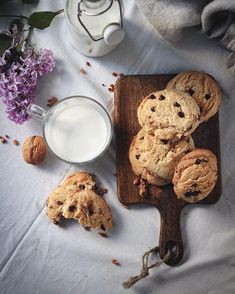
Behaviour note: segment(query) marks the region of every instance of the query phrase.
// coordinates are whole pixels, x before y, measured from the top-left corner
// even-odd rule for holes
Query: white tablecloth
[[[147,249],[156,245],[158,241],[160,223],[159,212],[153,207],[137,206],[127,210],[118,202],[116,191],[116,179],[112,174],[115,170],[115,147],[114,142],[102,159],[88,166],[81,167],[61,162],[49,155],[42,165],[34,167],[24,163],[21,153],[21,148],[10,143],[0,146],[0,293],[19,294],[79,294],[132,293],[185,294],[235,294],[235,232],[234,228],[235,218],[235,145],[235,93],[234,80],[226,70],[225,61],[227,53],[215,43],[192,29],[185,32],[182,40],[177,48],[173,48],[158,35],[147,22],[135,5],[133,0],[127,0],[125,4],[125,17],[124,24],[128,35],[120,46],[110,54],[102,58],[90,59],[91,67],[87,68],[88,75],[79,74],[79,70],[88,59],[71,48],[67,40],[65,21],[62,15],[56,18],[51,27],[47,30],[34,32],[33,41],[40,47],[53,49],[56,59],[56,69],[40,81],[37,92],[37,103],[46,107],[48,97],[55,96],[61,98],[75,94],[82,94],[93,97],[101,102],[111,111],[113,110],[113,94],[100,85],[114,83],[113,71],[128,74],[169,73],[192,69],[206,71],[215,77],[224,89],[223,105],[220,112],[223,185],[223,193],[221,199],[216,205],[206,206],[192,206],[185,208],[182,214],[182,232],[185,252],[183,262],[175,268],[164,265],[157,269],[153,269],[150,276],[129,290],[124,290],[121,285],[126,278],[139,272],[141,256]],[[48,195],[61,181],[64,177],[76,170],[86,170],[96,174],[103,186],[109,189],[106,199],[111,207],[115,225],[106,240],[94,232],[87,232],[75,222],[67,222],[65,227],[58,227],[49,222],[45,214],[45,201]],[[33,120],[19,127],[6,119],[3,105],[0,110],[1,121],[0,134],[8,134],[12,139],[17,138],[21,144],[26,136],[43,133],[40,122]],[[58,0],[54,1],[40,0],[37,10],[57,10],[63,7],[63,1]],[[115,258],[122,263],[120,267],[112,265],[111,258]]]

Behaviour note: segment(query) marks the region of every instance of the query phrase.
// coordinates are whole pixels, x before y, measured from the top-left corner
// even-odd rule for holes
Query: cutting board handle
[[[169,249],[171,256],[165,263],[172,266],[180,262],[183,256],[184,251],[180,225],[180,216],[183,206],[176,207],[173,203],[170,202],[166,205],[164,205],[164,208],[160,205],[157,207],[160,213],[161,221],[160,233],[159,242],[159,249],[160,249],[159,253],[161,258],[163,259]]]

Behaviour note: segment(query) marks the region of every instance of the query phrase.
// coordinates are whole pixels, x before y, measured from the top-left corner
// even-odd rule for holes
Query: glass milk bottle
[[[65,8],[65,12],[69,35],[70,42],[74,48],[84,55],[94,57],[103,56],[111,51],[123,40],[125,33],[123,28],[121,0],[66,0]]]

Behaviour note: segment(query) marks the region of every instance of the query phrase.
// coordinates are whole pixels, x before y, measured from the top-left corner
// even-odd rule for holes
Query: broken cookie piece
[[[50,220],[55,223],[58,224],[62,216],[63,217],[69,219],[77,219],[79,223],[85,227],[88,227],[94,229],[100,229],[104,231],[108,231],[112,226],[112,218],[111,211],[109,207],[103,197],[99,196],[96,192],[97,187],[92,175],[88,173],[84,172],[79,172],[81,173],[76,173],[67,177],[62,184],[62,185],[55,189],[49,196],[46,203],[47,215]]]

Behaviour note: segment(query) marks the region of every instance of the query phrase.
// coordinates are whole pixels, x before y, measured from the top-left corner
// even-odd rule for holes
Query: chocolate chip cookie
[[[208,196],[213,189],[216,183],[218,175],[217,160],[216,156],[209,150],[203,149],[195,149],[189,153],[184,156],[180,161],[176,167],[173,179],[174,190],[177,196],[177,198],[182,199],[188,202],[193,203],[197,202]]]
[[[47,208],[47,212],[48,218],[56,224],[58,224],[61,218],[61,217],[77,219],[84,227],[89,228],[96,229],[100,229],[106,231],[112,227],[112,218],[110,209],[103,197],[102,197],[96,193],[97,190],[96,185],[91,174],[85,172],[81,173],[76,173],[67,177],[64,181],[61,186],[57,187],[49,196],[46,203]]]
[[[141,151],[140,151],[139,147],[141,143],[144,139],[146,135],[144,131],[142,130],[134,137],[129,150],[129,157],[133,172],[139,177],[140,177],[144,179],[149,183],[155,185],[162,186],[167,184],[171,182],[171,180],[169,179],[165,179],[161,177],[157,174],[150,171],[149,171],[143,163],[143,160],[139,160],[141,155]]]
[[[171,140],[177,140],[183,136],[188,136],[196,129],[199,124],[200,111],[199,107],[195,101],[187,92],[167,90],[166,89],[161,91],[155,92],[147,96],[142,102],[138,108],[137,114],[139,123],[143,128],[146,132],[153,133],[160,139]]]
[[[160,139],[153,134],[145,133],[143,129],[141,129],[134,139],[131,145],[130,150],[130,158],[132,166],[134,172],[139,171],[139,175],[149,181],[146,175],[146,171],[152,175],[157,176],[157,180],[161,179],[160,184],[170,182],[173,177],[175,167],[180,160],[186,153],[191,151],[194,147],[194,142],[190,135],[188,138],[182,139],[176,142],[164,139]],[[145,173],[141,172],[141,166]]]
[[[210,76],[206,74],[194,71],[190,71],[188,72],[184,72],[179,74],[175,77],[167,84],[166,88],[168,89],[184,91],[186,92],[196,101],[200,108],[201,113],[200,117],[200,121],[206,121],[211,117],[218,111],[221,101],[221,92],[220,88],[214,79]]]

